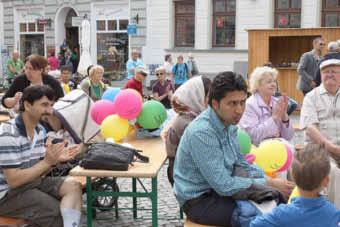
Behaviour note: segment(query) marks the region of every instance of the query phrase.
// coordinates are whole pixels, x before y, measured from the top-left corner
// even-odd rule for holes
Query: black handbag
[[[110,143],[104,142],[100,142],[98,143],[94,143],[89,146],[88,151],[84,158],[80,163],[80,166],[86,169],[114,170],[123,171],[128,170],[129,165],[132,165],[132,162],[137,161],[147,163],[149,162],[149,158],[140,154],[141,150],[130,148],[117,144]]]

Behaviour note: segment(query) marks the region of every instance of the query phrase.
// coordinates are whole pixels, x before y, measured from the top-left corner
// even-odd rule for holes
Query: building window
[[[192,47],[194,46],[195,36],[195,4],[194,0],[186,0],[182,1],[176,1],[175,4],[175,46],[184,47]]]
[[[110,80],[120,79],[124,76],[125,68],[125,63],[128,59],[128,35],[126,29],[129,20],[118,20],[111,19],[107,20],[97,20],[97,63],[103,66],[106,74]]]
[[[275,28],[297,28],[301,27],[301,0],[275,0]]]
[[[44,49],[45,51],[44,44],[44,26],[39,24],[36,23],[38,22],[21,22],[23,23],[19,23],[20,39],[20,55],[22,58],[26,58],[28,56],[32,54],[38,54],[44,56]]]
[[[336,27],[340,26],[340,1],[336,0],[323,0],[322,3],[322,26],[325,27]]]
[[[218,46],[231,47],[235,46],[235,18],[236,4],[236,0],[213,0],[213,46]]]

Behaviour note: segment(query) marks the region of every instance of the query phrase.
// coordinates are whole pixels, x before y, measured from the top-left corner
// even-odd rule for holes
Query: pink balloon
[[[142,101],[141,96],[136,92],[130,90],[132,89],[126,89],[119,92],[115,99],[114,104],[116,112],[119,116],[125,119],[131,120],[137,117],[141,111],[142,107]]]
[[[100,100],[96,102],[95,102],[91,108],[90,112],[91,116],[92,119],[99,125],[101,125],[102,121],[108,116],[114,114],[115,114],[114,103],[110,101],[106,100]]]
[[[249,163],[247,164],[251,164],[249,165],[253,164],[256,158],[257,157],[253,154],[249,154],[249,153],[245,155],[245,160]]]
[[[284,144],[286,148],[287,154],[287,159],[285,163],[278,171],[279,172],[281,172],[287,170],[290,166],[292,162],[293,158],[293,155],[291,149],[288,145]]]

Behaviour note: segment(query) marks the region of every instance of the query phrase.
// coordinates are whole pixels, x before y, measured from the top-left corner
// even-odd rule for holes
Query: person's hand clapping
[[[60,162],[64,162],[68,161],[72,159],[78,154],[80,153],[80,145],[78,144],[74,145],[72,145],[68,147],[64,148],[64,149],[61,155],[59,156],[58,161]]]
[[[59,160],[58,160],[62,154],[63,152],[65,143],[63,142],[55,144],[52,144],[51,139],[48,139],[45,145],[46,147],[45,155],[44,160],[48,165],[52,166],[57,164]]]

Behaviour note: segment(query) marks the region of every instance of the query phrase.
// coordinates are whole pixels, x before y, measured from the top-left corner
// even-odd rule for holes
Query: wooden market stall
[[[301,92],[296,89],[296,83],[298,76],[297,67],[300,57],[303,53],[312,50],[312,40],[316,37],[320,37],[324,38],[327,47],[328,42],[340,39],[340,28],[292,28],[290,29],[254,29],[248,30],[248,73],[250,74],[255,67],[270,63],[279,71],[278,81],[280,90],[296,100],[302,105],[303,96]],[[327,53],[325,46],[323,54]]]

